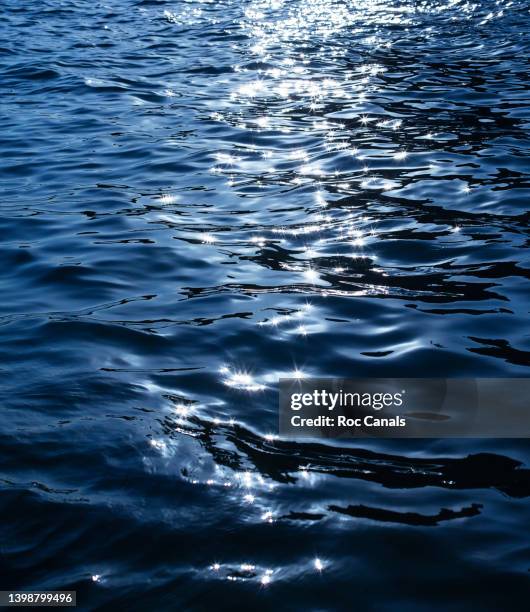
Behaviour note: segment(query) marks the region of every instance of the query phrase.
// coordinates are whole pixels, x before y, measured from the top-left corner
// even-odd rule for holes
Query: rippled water
[[[527,2],[378,0],[160,1],[5,0],[0,7],[1,157],[1,302],[3,419],[0,428],[1,588],[76,589],[81,609],[178,610],[288,609],[293,610],[527,610],[529,587],[530,451],[526,441],[392,441],[315,444],[276,439],[278,376],[528,376],[530,363],[529,304],[529,8]]]

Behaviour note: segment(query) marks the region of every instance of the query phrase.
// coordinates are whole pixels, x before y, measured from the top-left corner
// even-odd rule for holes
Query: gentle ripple
[[[3,418],[0,469],[2,588],[76,589],[81,609],[190,610],[276,609],[282,604],[294,610],[528,610],[530,454],[525,441],[390,441],[343,445],[300,443],[276,438],[278,376],[528,376],[530,363],[529,305],[529,8],[526,1],[402,0],[114,1],[5,0],[0,7],[1,152],[1,301]]]

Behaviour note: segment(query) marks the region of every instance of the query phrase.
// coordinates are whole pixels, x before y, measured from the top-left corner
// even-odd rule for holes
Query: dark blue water
[[[129,610],[528,610],[530,589],[530,446],[525,440],[314,443],[275,438],[279,376],[528,376],[530,372],[529,146],[530,142],[529,7],[526,1],[269,0],[265,1],[4,0],[0,8],[0,230],[1,266],[0,579],[2,589],[76,589],[80,609]]]

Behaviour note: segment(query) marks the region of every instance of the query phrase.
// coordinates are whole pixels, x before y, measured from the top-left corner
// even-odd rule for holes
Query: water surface
[[[288,609],[293,610],[527,610],[529,587],[530,451],[525,441],[301,442],[277,439],[277,381],[280,376],[528,376],[530,363],[529,304],[529,10],[526,1],[382,0],[157,1],[5,0],[0,8],[1,156],[0,243],[2,421],[0,427],[1,588],[74,589],[81,609],[178,610]]]

